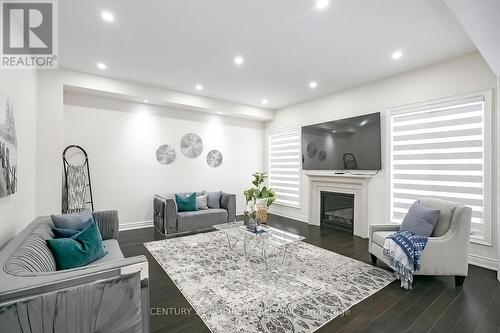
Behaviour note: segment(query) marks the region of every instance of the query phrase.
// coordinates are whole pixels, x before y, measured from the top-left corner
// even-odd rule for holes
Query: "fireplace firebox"
[[[320,191],[320,210],[321,226],[339,228],[353,232],[354,212],[354,194],[332,192]]]

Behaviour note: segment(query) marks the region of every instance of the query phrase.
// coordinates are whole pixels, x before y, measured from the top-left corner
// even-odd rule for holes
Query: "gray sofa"
[[[436,226],[424,250],[421,260],[421,267],[420,271],[414,272],[414,275],[440,275],[455,276],[456,285],[462,285],[468,272],[468,257],[471,226],[471,208],[460,204],[447,201],[428,198],[430,199],[419,199],[422,205],[432,209],[440,209],[440,214]],[[400,224],[381,224],[379,225],[371,225],[369,233],[369,251],[372,257],[372,262],[375,264],[378,259],[388,264],[383,255],[383,249],[385,238],[391,234],[399,230]]]
[[[118,243],[118,215],[116,211],[105,211],[92,213],[102,235],[107,255],[83,267],[57,271],[54,258],[47,245],[46,240],[54,237],[51,228],[53,224],[50,217],[38,217],[16,237],[8,243],[0,253],[0,329],[3,332],[149,332],[149,307],[148,262],[144,255],[124,259]]]
[[[220,199],[220,204],[221,208],[202,210],[187,212],[179,212],[177,206],[175,198],[175,194],[156,194],[153,203],[153,215],[154,225],[157,231],[166,235],[196,231],[210,228],[214,225],[234,221],[236,216],[236,195],[223,192]],[[193,192],[177,193],[183,196]],[[202,194],[202,192],[197,192],[197,196]]]

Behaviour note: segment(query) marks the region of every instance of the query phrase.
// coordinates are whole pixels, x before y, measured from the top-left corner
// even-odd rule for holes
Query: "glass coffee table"
[[[242,241],[245,258],[249,259],[248,251],[250,248],[253,253],[255,249],[259,248],[267,270],[269,269],[268,262],[268,252],[275,250],[278,252],[282,252],[282,257],[280,258],[281,264],[283,264],[290,247],[305,239],[305,237],[289,232],[272,227],[263,225],[259,226],[254,231],[247,229],[243,221],[225,223],[212,226],[226,235],[228,242],[229,249],[232,250],[240,240]],[[233,240],[234,244],[231,243]]]

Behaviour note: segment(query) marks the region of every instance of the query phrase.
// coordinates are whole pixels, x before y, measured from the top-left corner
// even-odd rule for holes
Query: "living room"
[[[495,0],[427,0],[362,2],[342,0],[223,2],[180,1],[136,3],[129,1],[46,1],[50,7],[30,7],[22,1],[2,1],[3,26],[18,43],[3,44],[0,84],[0,262],[0,331],[46,332],[296,332],[441,331],[488,332],[500,330],[499,227],[499,126],[500,50],[498,44],[500,5]],[[46,43],[46,33],[30,23],[30,39],[11,26],[24,25],[20,11],[39,13],[42,24],[51,12],[51,43]],[[37,37],[52,50],[40,53],[40,46],[15,52],[24,43],[30,44]],[[37,66],[28,66],[25,60],[38,53]],[[411,256],[404,248],[411,243]]]

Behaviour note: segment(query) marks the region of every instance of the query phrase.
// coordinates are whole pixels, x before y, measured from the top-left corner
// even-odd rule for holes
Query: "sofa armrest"
[[[177,214],[178,210],[177,205],[175,199],[171,198],[166,198],[165,201],[165,214],[164,218],[165,228],[165,234],[169,234],[177,232]]]
[[[137,256],[93,265],[91,264],[77,268],[51,272],[37,273],[29,273],[21,275],[11,275],[3,271],[0,275],[4,282],[0,287],[0,304],[15,298],[28,297],[34,295],[84,284],[103,279],[111,278],[140,271],[141,279],[141,285],[148,286],[149,270],[148,261],[144,255]]]
[[[372,235],[374,232],[383,231],[398,231],[400,227],[400,225],[398,224],[371,224],[369,228],[369,236],[371,240]]]
[[[96,312],[95,306],[99,307],[100,316],[112,318],[114,311],[129,311],[128,315],[132,315],[134,320],[130,324],[135,327],[141,326],[144,332],[149,331],[149,299],[148,262],[144,256],[136,256],[97,265],[89,265],[75,269],[46,273],[33,273],[29,276],[16,276],[8,275],[5,281],[11,287],[5,291],[6,285],[2,284],[3,291],[0,291],[0,308],[7,309],[20,304],[24,307],[30,302],[30,309],[35,309],[43,304],[44,317],[55,320],[55,316],[64,321],[65,316],[70,316],[65,319],[78,320],[84,318],[93,319],[89,317],[75,318],[75,307],[86,312],[90,316]],[[19,320],[10,322],[26,324],[29,320],[39,328],[40,320],[46,320],[39,316],[27,317],[22,313],[17,313]],[[69,322],[54,332],[67,332],[69,327],[82,327],[82,322]],[[102,298],[98,303],[88,302],[88,297],[92,297],[93,293]],[[121,308],[116,308],[117,303],[122,301],[128,304]],[[62,309],[64,311],[59,314],[58,309]],[[44,298],[50,301],[42,302]],[[0,318],[4,311],[0,311]],[[58,302],[62,302],[59,306]]]
[[[112,239],[118,239],[119,229],[119,223],[118,212],[115,210],[108,210],[106,211],[100,211],[92,213],[93,217],[97,224],[101,233],[103,240]]]
[[[153,215],[154,225],[157,231],[163,234],[171,234],[177,232],[177,214],[178,210],[174,195],[172,194],[156,194],[154,199],[153,208]],[[159,207],[160,204],[163,207]]]
[[[222,193],[220,201],[221,205],[221,209],[222,208],[228,211],[228,222],[231,222],[235,220],[236,216],[236,195],[234,194]]]
[[[395,232],[399,230],[400,226],[399,224],[373,224],[369,226],[369,250],[371,254],[371,250],[373,238],[373,234],[374,232],[385,231],[393,231]]]
[[[453,275],[466,276],[468,272],[468,258],[470,241],[471,219],[472,209],[469,207],[456,207],[454,214],[456,217],[452,222],[449,229],[444,235],[437,237],[429,237],[428,241],[422,256],[421,263],[422,261],[421,270],[427,274],[438,275]]]

